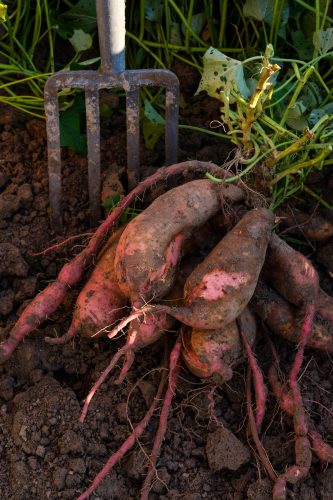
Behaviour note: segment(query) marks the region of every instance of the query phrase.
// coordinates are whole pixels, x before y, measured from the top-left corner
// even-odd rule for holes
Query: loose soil
[[[59,336],[65,333],[70,323],[74,300],[79,291],[79,285],[69,299],[38,331],[25,339],[8,362],[0,368],[0,497],[5,500],[48,499],[74,499],[85,489],[109,457],[131,432],[131,427],[142,418],[156,391],[163,362],[163,340],[137,354],[135,363],[124,383],[119,386],[113,383],[117,374],[110,377],[93,399],[84,425],[78,422],[83,399],[122,341],[76,339],[65,346],[50,346],[43,341],[45,335]],[[86,236],[43,256],[37,257],[31,255],[68,236],[89,232],[86,160],[68,151],[63,152],[64,220],[65,232],[60,238],[50,229],[45,127],[43,121],[31,120],[9,109],[1,109],[0,122],[0,338],[6,338],[20,311],[35,294],[53,280],[62,266],[86,241]],[[150,499],[216,500],[221,499],[270,499],[272,487],[246,434],[245,364],[236,368],[232,382],[215,390],[215,419],[211,419],[208,395],[210,387],[183,368],[158,466],[158,474],[150,494]],[[306,407],[327,441],[333,441],[332,361],[329,355],[307,349],[301,381]],[[137,444],[102,482],[95,495],[99,499],[138,499],[158,421],[157,414]],[[103,196],[126,191],[125,126],[121,114],[112,118],[112,128],[104,123],[102,151],[104,181]],[[293,433],[291,420],[279,411],[274,398],[269,398],[263,441],[274,468],[279,472],[293,462]],[[184,132],[180,138],[180,160],[197,158],[223,164],[231,149],[218,139],[202,134]],[[333,499],[333,467],[324,466],[314,457],[310,475],[303,483],[294,487],[292,497],[298,499]],[[208,127],[210,120],[218,118],[218,103],[200,96],[190,99],[182,115],[190,124]],[[305,247],[321,273],[323,288],[332,293],[329,274],[332,270],[333,244],[319,248]],[[163,164],[162,147],[153,151],[142,150],[143,175],[148,175]],[[284,369],[289,370],[295,346],[276,338]],[[270,353],[259,331],[257,357],[264,370],[269,366]],[[149,200],[164,188],[157,186]],[[324,185],[333,185],[328,177]]]

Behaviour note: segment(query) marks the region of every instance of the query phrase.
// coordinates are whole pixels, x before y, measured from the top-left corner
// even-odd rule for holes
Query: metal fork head
[[[100,162],[100,132],[99,93],[100,89],[123,88],[126,94],[127,155],[128,188],[133,188],[140,179],[140,158],[139,91],[141,86],[163,86],[166,90],[165,104],[166,108],[165,142],[166,164],[171,164],[177,162],[178,136],[178,118],[179,84],[178,79],[175,74],[167,70],[147,70],[126,70],[121,73],[105,74],[94,71],[62,71],[51,76],[46,83],[44,92],[48,149],[49,192],[50,200],[52,225],[57,230],[62,229],[61,160],[58,91],[64,88],[82,88],[85,92],[88,156],[88,174],[90,217],[92,226],[96,225],[100,217],[100,193],[101,185]]]

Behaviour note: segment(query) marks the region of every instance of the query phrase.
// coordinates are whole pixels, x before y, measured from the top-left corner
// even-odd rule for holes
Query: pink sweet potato
[[[233,321],[223,329],[217,330],[207,330],[184,327],[182,356],[187,366],[193,374],[201,378],[212,378],[215,383],[221,384],[231,379],[233,374],[232,368],[241,362],[245,360],[245,354],[237,325],[235,321]],[[241,313],[240,318],[244,327],[243,331],[250,345],[254,342],[256,331],[256,321],[247,307],[245,310]]]
[[[114,358],[118,361],[119,357],[125,355],[125,362],[117,379],[116,383],[121,383],[128,372],[134,360],[135,352],[152,344],[158,340],[163,334],[171,329],[175,321],[173,317],[164,312],[158,312],[154,314],[148,313],[143,316],[132,321],[129,326],[126,338],[126,343],[116,354]],[[176,282],[171,290],[162,302],[168,305],[177,306],[183,305],[184,299],[184,284],[188,276],[193,270],[199,259],[192,257],[187,257],[185,262],[181,263],[181,267],[177,275]],[[111,364],[114,362],[111,359]]]
[[[97,337],[102,335],[106,327],[111,326],[125,314],[127,299],[123,294],[116,281],[114,269],[114,261],[117,245],[124,229],[120,229],[110,237],[108,241],[98,256],[96,265],[86,284],[77,298],[75,308],[71,325],[66,334],[59,338],[52,338],[46,337],[45,340],[50,343],[62,343],[77,335],[88,337]]]
[[[232,197],[237,199],[243,196],[243,192],[234,186],[219,186],[207,180],[196,180],[175,188],[160,196],[144,211],[128,224],[120,240],[116,254],[115,266],[118,283],[124,294],[130,298],[133,305],[137,307],[144,305],[148,301],[160,299],[165,296],[172,287],[181,255],[181,249],[184,241],[195,227],[199,227],[221,209],[221,196],[228,198],[228,193],[232,193]]]
[[[253,297],[250,304],[252,310],[263,320],[273,333],[275,333],[292,342],[298,343],[300,338],[299,320],[300,310],[290,304],[264,282],[260,280],[257,286]],[[322,290],[318,297],[324,297],[325,303],[319,299],[317,305],[312,332],[307,341],[307,345],[312,348],[333,352],[333,322],[326,319],[322,314],[329,310],[326,295]],[[329,296],[329,302],[332,306],[333,299]]]
[[[298,346],[294,361],[289,376],[289,384],[295,410],[293,416],[295,435],[295,465],[291,466],[282,474],[278,477],[275,483],[273,493],[273,498],[285,498],[287,482],[294,483],[307,475],[311,464],[311,457],[310,442],[307,436],[308,430],[305,412],[298,380],[299,375],[303,361],[305,347],[311,337],[315,311],[315,305],[317,301],[319,289],[319,280],[316,271],[306,257],[292,248],[273,233],[270,243],[265,266],[265,276],[274,287],[282,296],[294,305],[302,307],[304,316],[300,330]]]
[[[274,221],[274,215],[263,207],[249,211],[227,235],[214,248],[202,263],[197,266],[186,282],[184,291],[186,308],[172,309],[169,313],[185,324],[194,328],[213,329],[223,328],[237,318],[249,302],[255,289],[259,274],[263,265],[267,246]]]
[[[302,237],[306,236],[309,240],[316,241],[323,241],[333,236],[333,224],[318,214],[307,214],[297,209],[290,209],[290,212],[280,210],[276,213],[281,219],[281,225],[287,228],[287,232]]]
[[[310,261],[302,254],[295,250],[275,234],[272,234],[268,247],[265,264],[263,271],[265,279],[269,283],[289,302],[297,306],[302,306],[305,304],[314,303],[317,299],[319,284],[319,279],[316,271]]]

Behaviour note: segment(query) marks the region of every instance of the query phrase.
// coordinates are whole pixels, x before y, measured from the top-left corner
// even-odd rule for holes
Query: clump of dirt
[[[63,335],[68,328],[78,288],[71,291],[71,296],[38,332],[25,339],[8,362],[0,368],[0,497],[6,500],[75,498],[90,485],[91,481],[110,456],[131,432],[131,427],[143,417],[157,389],[163,356],[163,340],[137,354],[135,365],[121,387],[114,384],[117,372],[106,382],[94,397],[84,424],[78,422],[84,398],[119,346],[118,341],[76,339],[65,346],[50,346],[43,341],[45,335]],[[78,235],[90,231],[88,206],[86,160],[69,151],[63,151],[63,180],[64,234],[59,236],[50,228],[45,126],[42,121],[30,120],[6,108],[0,120],[0,336],[4,339],[19,313],[32,297],[54,279],[62,266],[86,241],[85,237],[38,258],[31,255],[70,235]],[[245,366],[240,366],[228,386],[216,391],[214,414],[220,425],[210,419],[208,394],[211,389],[183,369],[157,470],[158,475],[150,493],[150,499],[217,500],[223,498],[267,498],[271,490],[270,480],[258,478],[259,465],[249,450],[247,443],[245,400]],[[147,467],[147,458],[159,422],[156,414],[138,444],[102,482],[96,494],[99,499],[122,498],[137,499]],[[308,350],[302,378],[302,387],[308,410],[324,436],[332,439],[333,433],[329,416],[333,406],[330,358],[324,354]],[[126,190],[125,122],[121,115],[115,117],[116,127],[103,131],[102,153],[105,197]],[[287,437],[293,426],[287,417],[276,414],[275,402],[271,399],[264,442],[275,467],[280,470],[293,461],[293,444]],[[231,148],[216,138],[186,131],[180,137],[180,160],[197,158],[223,164]],[[324,472],[315,458],[310,477],[304,483],[294,488],[294,498],[328,498],[333,476],[331,465]],[[183,112],[183,118],[194,124],[209,126],[210,120],[218,118],[218,102],[198,95]],[[142,149],[143,177],[164,164],[162,141],[153,152]],[[284,341],[278,342],[285,370],[290,367],[294,347]],[[264,342],[258,342],[257,357],[265,368],[270,357]],[[155,195],[163,188],[157,186]]]

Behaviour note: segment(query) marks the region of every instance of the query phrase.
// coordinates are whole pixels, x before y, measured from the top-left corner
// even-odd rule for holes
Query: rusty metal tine
[[[165,152],[166,164],[170,165],[177,162],[178,142],[178,130],[179,108],[178,104],[179,102],[179,84],[175,84],[166,87],[165,103],[166,109],[166,114],[165,118],[166,122],[165,131]]]
[[[139,111],[139,89],[126,91],[126,114],[127,136],[127,162],[128,184],[128,189],[133,189],[140,179],[140,134]]]
[[[87,89],[85,93],[86,116],[87,132],[88,162],[88,179],[89,193],[90,215],[90,223],[92,227],[96,226],[100,218],[101,211],[100,206],[101,172],[100,174],[100,123],[99,100],[99,94],[98,89]]]
[[[53,80],[49,79],[45,85],[44,94],[45,112],[47,117],[46,126],[48,149],[48,164],[49,186],[49,194],[51,213],[51,218],[52,228],[56,231],[60,231],[62,228],[62,197],[61,174],[61,160],[60,137],[59,108],[58,102],[57,87],[53,84]]]

